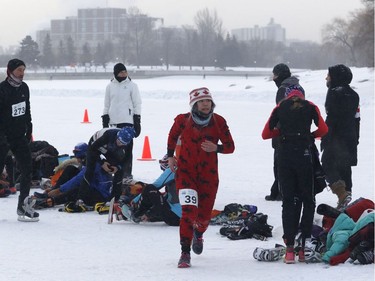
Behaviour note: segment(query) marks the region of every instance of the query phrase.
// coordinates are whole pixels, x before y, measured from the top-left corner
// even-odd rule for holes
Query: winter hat
[[[299,97],[301,99],[305,99],[305,97],[303,93],[300,91],[295,89],[293,90],[289,93],[288,94],[286,98],[289,99],[293,97]]]
[[[293,90],[297,90],[301,92],[304,96],[305,94],[305,92],[303,88],[298,84],[294,84],[296,85],[292,85],[286,88],[284,96],[287,97]]]
[[[291,73],[289,68],[286,64],[282,63],[275,65],[273,69],[273,74],[283,79],[283,80],[291,76]]]
[[[117,137],[120,142],[124,145],[126,145],[130,143],[134,137],[135,136],[135,132],[133,127],[124,127],[117,133]]]
[[[351,71],[350,68],[342,64],[337,64],[339,65],[332,66],[328,68],[329,75],[331,78],[331,86],[345,85],[349,85],[351,83],[353,76]]]
[[[118,74],[122,71],[127,71],[127,70],[124,64],[120,63],[117,63],[114,67],[114,75],[116,78]]]
[[[88,145],[85,143],[78,143],[74,148],[73,152],[75,157],[77,158],[84,159],[86,157],[86,153],[88,148]]]
[[[13,59],[9,60],[7,67],[7,72],[8,74],[12,72],[17,68],[22,65],[26,67],[25,63],[21,60],[14,58],[16,59]]]
[[[204,87],[196,89],[195,89],[190,92],[189,94],[190,98],[190,103],[188,104],[192,107],[198,101],[207,99],[213,101],[212,96],[208,88]]]

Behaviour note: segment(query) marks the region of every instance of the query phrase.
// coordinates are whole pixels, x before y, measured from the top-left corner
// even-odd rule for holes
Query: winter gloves
[[[109,127],[109,123],[110,119],[108,114],[103,115],[102,116],[101,115],[102,119],[103,128],[107,128]]]
[[[134,115],[133,118],[134,127],[135,131],[135,138],[136,138],[140,135],[141,131],[141,116],[139,115]]]
[[[134,114],[136,115],[133,115],[133,121],[135,133],[135,138],[136,138],[140,135],[141,131],[141,117],[142,116]],[[108,128],[109,126],[110,118],[108,114],[106,114],[101,116],[102,118],[102,122],[103,128]]]

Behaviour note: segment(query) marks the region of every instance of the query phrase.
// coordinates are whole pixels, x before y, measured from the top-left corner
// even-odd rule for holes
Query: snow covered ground
[[[255,247],[273,247],[275,243],[282,243],[281,202],[268,202],[263,199],[269,192],[273,179],[273,152],[270,141],[261,140],[261,131],[275,103],[276,85],[267,77],[199,77],[191,76],[136,80],[143,98],[142,132],[139,138],[135,140],[133,170],[135,179],[151,183],[161,172],[157,161],[137,161],[141,157],[145,136],[149,137],[153,158],[160,159],[166,152],[167,134],[175,116],[179,113],[189,111],[188,92],[195,88],[205,86],[210,89],[217,105],[216,112],[225,117],[231,130],[236,146],[234,155],[219,155],[220,183],[215,208],[222,209],[229,203],[251,204],[258,206],[258,211],[268,215],[268,223],[274,226],[273,237],[265,241],[251,239],[232,241],[219,235],[219,226],[210,226],[205,235],[205,246],[203,254],[199,256],[192,254],[192,269],[177,269],[177,263],[180,253],[178,228],[159,223],[142,223],[138,225],[128,222],[116,222],[111,225],[106,224],[107,217],[93,212],[76,214],[61,213],[54,209],[41,210],[39,223],[21,223],[17,221],[16,210],[17,195],[0,199],[0,266],[0,280],[149,280],[315,280],[374,280],[374,266],[343,264],[334,267],[321,264],[304,264],[286,265],[281,261],[272,263],[260,262],[253,259],[252,254]],[[72,154],[73,146],[79,142],[87,141],[95,131],[100,129],[104,95],[107,80],[46,81],[27,81],[27,72],[26,79],[31,91],[31,105],[34,128],[33,140],[46,140],[57,148],[61,154]],[[374,199],[374,69],[353,68],[354,78],[352,84],[361,97],[361,134],[359,148],[359,165],[353,168],[353,198],[364,197]],[[317,104],[324,116],[325,82],[326,70],[298,72],[301,84],[305,89],[307,98]],[[336,204],[336,198],[330,191],[326,190],[317,196],[317,203]],[[87,108],[90,123],[81,123]],[[316,222],[321,223],[321,216],[315,215]]]

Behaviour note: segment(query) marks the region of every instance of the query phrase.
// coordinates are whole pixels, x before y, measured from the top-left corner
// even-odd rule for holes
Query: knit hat
[[[116,78],[118,74],[122,71],[127,71],[127,70],[124,64],[120,63],[117,63],[114,67],[114,75]]]
[[[286,98],[289,99],[289,98],[298,97],[301,99],[305,99],[305,98],[304,94],[300,91],[295,89],[290,92],[288,94]]]
[[[22,65],[26,67],[25,63],[21,60],[14,58],[16,59],[13,59],[9,60],[7,67],[7,72],[8,74],[12,72],[17,68]]]
[[[291,76],[291,73],[289,68],[286,64],[282,63],[275,65],[273,69],[273,74],[276,76],[281,77],[279,78],[285,79]]]
[[[135,136],[135,132],[133,127],[123,127],[117,134],[117,139],[124,145],[126,145],[130,143],[134,137]]]
[[[196,89],[195,89],[190,92],[189,94],[190,98],[190,103],[188,104],[192,107],[198,101],[207,99],[213,101],[212,96],[208,88],[204,87]]]

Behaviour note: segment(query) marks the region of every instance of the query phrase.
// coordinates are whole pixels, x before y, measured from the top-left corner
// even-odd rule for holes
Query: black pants
[[[278,173],[278,167],[277,169],[278,163],[277,165],[278,159],[278,154],[276,149],[274,149],[274,162],[273,167],[274,177],[275,179],[271,187],[270,194],[271,197],[275,198],[279,195],[280,191],[279,190]]]
[[[20,173],[19,179],[20,187],[20,194],[18,200],[18,208],[20,208],[23,204],[24,199],[29,195],[30,189],[32,169],[32,159],[29,144],[26,137],[22,137],[15,139],[8,139],[6,142],[4,138],[0,139],[0,171],[4,170],[5,160],[10,150],[13,154],[17,163]]]
[[[123,171],[122,177],[125,177],[132,176],[132,172],[133,154],[133,139],[127,146],[126,150],[126,154],[123,169],[122,173]],[[133,124],[127,123],[121,123],[116,125],[117,128],[122,128],[127,126],[129,127],[133,127]]]
[[[339,180],[344,180],[346,185],[346,191],[352,192],[352,172],[351,165],[346,162],[345,159],[341,159],[335,155],[332,151],[325,150],[322,155],[322,167],[326,174],[326,179],[330,186]]]
[[[313,179],[313,169],[311,149],[303,146],[297,147],[293,145],[283,144],[278,150],[279,155],[278,167],[279,179],[282,195],[282,221],[284,233],[283,236],[287,246],[293,246],[295,237],[298,231],[298,227],[300,226],[303,238],[310,238],[315,210],[314,180]],[[301,209],[302,211],[302,218],[301,215]]]

